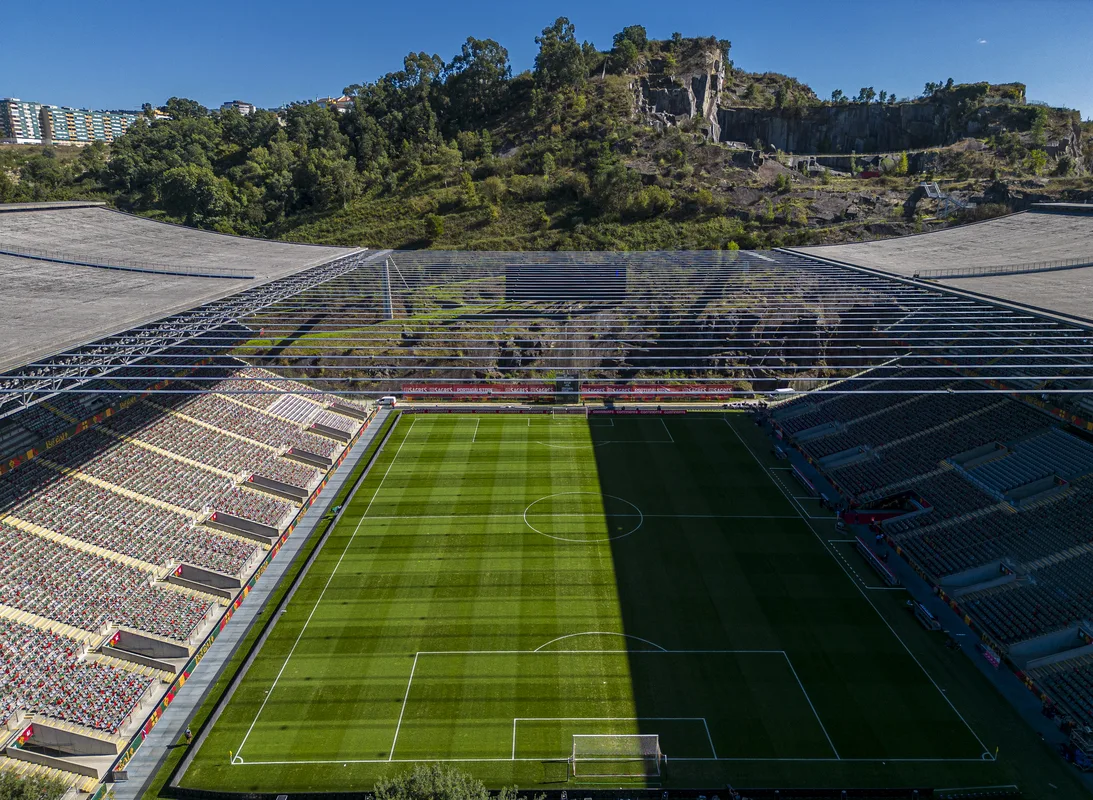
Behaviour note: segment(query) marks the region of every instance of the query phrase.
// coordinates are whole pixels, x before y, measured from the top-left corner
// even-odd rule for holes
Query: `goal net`
[[[571,760],[573,777],[656,777],[661,775],[661,768],[665,757],[660,749],[659,736],[655,734],[617,735],[600,735],[576,734],[572,736],[573,746]]]

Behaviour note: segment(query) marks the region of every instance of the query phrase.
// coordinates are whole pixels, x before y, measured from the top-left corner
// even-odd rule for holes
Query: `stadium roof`
[[[377,394],[444,382],[508,384],[565,377],[624,386],[678,381],[727,386],[722,395],[824,386],[849,391],[862,369],[898,359],[915,378],[877,391],[926,391],[928,372],[942,362],[966,369],[970,380],[937,391],[1001,391],[1019,381],[1052,392],[1085,392],[1093,378],[1093,337],[1085,324],[954,291],[936,281],[914,279],[916,269],[971,270],[975,280],[1065,280],[1082,273],[1072,262],[1015,266],[1012,258],[1080,257],[1093,230],[1093,215],[1037,212],[901,240],[795,252],[523,253],[357,251],[244,239],[195,231],[93,207],[0,211],[0,266],[9,275],[8,314],[0,347],[0,419],[60,392],[127,393],[146,383],[185,374],[214,353],[245,359],[289,378],[306,378],[320,389]],[[31,253],[43,241],[59,249]],[[253,391],[278,391],[266,381]]]
[[[979,294],[1077,320],[1093,322],[1093,310],[1088,299],[1093,291],[1093,206],[1077,204],[1038,204],[1033,210],[986,221],[913,236],[853,244],[799,248],[791,251],[843,264],[873,269],[903,277],[918,277],[947,287]]]
[[[5,308],[0,327],[0,373],[32,361],[349,255],[354,249],[274,242],[217,234],[161,223],[87,204],[0,204],[0,270],[3,274]]]

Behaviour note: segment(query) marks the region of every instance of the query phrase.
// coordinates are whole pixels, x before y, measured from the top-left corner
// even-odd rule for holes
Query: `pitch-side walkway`
[[[212,645],[197,669],[176,696],[172,703],[127,766],[129,781],[113,784],[115,800],[136,800],[141,797],[173,745],[179,740],[187,725],[251,626],[300,550],[310,538],[318,521],[320,521],[391,412],[382,407],[327,485],[319,500],[308,512],[265,571],[223,632]]]

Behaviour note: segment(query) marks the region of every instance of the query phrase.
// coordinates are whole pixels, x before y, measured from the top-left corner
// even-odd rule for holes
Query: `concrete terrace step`
[[[167,574],[168,567],[147,562],[95,545],[81,541],[12,515],[0,518],[0,521],[26,532],[58,543],[71,548],[104,558],[139,570],[151,573],[159,580]]]
[[[926,473],[922,473],[900,481],[896,481],[862,495],[860,499],[863,503],[883,499],[883,498],[923,480],[933,477],[945,471],[945,467],[940,467],[932,471]]]
[[[199,521],[203,516],[198,513],[153,497],[136,492],[92,476],[77,469],[62,466],[52,461],[41,457],[37,460],[42,464],[69,477],[139,502],[154,506]]]
[[[99,633],[84,630],[36,614],[0,604],[0,617],[25,625],[58,634],[84,643],[89,647],[96,645],[102,637]]]
[[[177,462],[223,477],[236,481],[240,476],[218,468],[199,462],[131,436],[124,435],[100,426],[97,430],[114,438],[158,454]]]
[[[1090,553],[1093,553],[1093,543],[1086,542],[1072,547],[1065,550],[1050,554],[1030,562],[1026,562],[1019,566],[1018,572],[1030,572]]]
[[[849,428],[857,424],[902,408],[924,399],[930,395],[917,395],[873,412],[846,421],[845,425]]]
[[[129,741],[126,737],[101,730],[84,726],[68,721],[62,720],[37,713],[28,715],[32,722],[47,725],[52,728],[63,730],[83,736],[107,742],[119,746],[123,746]]]
[[[37,778],[52,779],[75,789],[82,794],[89,795],[97,789],[99,781],[94,778],[54,768],[22,761],[4,756],[0,756],[0,769],[26,779]]]
[[[223,597],[209,593],[165,581],[161,581],[156,584],[157,588],[175,592],[188,596],[200,599],[206,602],[227,607],[231,601]]]
[[[996,503],[955,517],[895,535],[891,537],[894,541],[901,541],[914,538],[943,530],[1005,508],[1005,503]]]
[[[272,453],[280,455],[281,451],[277,448],[260,441],[229,431],[204,421],[188,415],[183,412],[167,408],[150,400],[144,400],[147,404],[169,415],[175,416],[190,423],[257,447]]]
[[[119,659],[96,652],[90,652],[84,657],[87,662],[98,663],[118,669],[146,676],[168,683],[174,680],[174,674],[167,671],[141,665],[134,662]]]
[[[52,404],[46,403],[42,403],[43,407],[62,419],[74,424],[82,421],[62,411]]]
[[[932,427],[923,429],[907,436],[878,447],[876,451],[880,452],[935,433],[950,426],[957,425],[972,418],[997,409],[1005,404],[1008,400],[1003,400],[978,410],[970,412],[946,421]]]
[[[195,644],[187,640],[182,641],[129,626],[123,625],[117,625],[113,628],[118,631],[126,631],[142,637],[185,649],[189,655],[192,655],[195,649]],[[201,622],[195,630],[195,632],[201,628]]]

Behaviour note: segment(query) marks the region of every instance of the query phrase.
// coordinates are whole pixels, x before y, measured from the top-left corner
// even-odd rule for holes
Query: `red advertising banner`
[[[580,394],[585,397],[670,398],[687,398],[718,397],[732,394],[737,388],[734,384],[712,383],[650,384],[586,383],[580,386]],[[408,398],[421,397],[458,397],[471,398],[494,397],[526,397],[555,395],[561,391],[554,383],[522,383],[500,384],[478,383],[463,384],[453,383],[410,383],[402,385],[402,394]]]
[[[427,384],[403,384],[402,391],[405,396],[481,397],[496,396],[539,396],[555,394],[556,390],[553,384],[541,383],[515,384],[471,384],[429,383]]]
[[[586,383],[581,386],[581,395],[589,397],[630,397],[634,398],[671,397],[682,399],[723,396],[732,393],[737,387],[731,384],[695,383],[671,384],[629,384],[625,385],[602,383]]]

